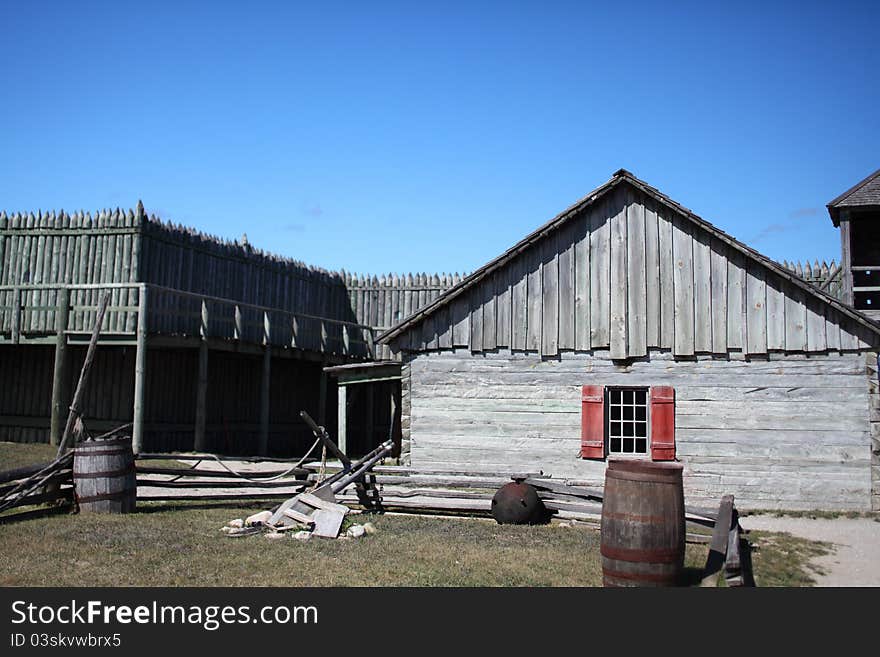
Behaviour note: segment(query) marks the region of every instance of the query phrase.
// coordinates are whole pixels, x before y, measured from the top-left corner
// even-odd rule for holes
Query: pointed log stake
[[[58,448],[57,456],[61,456],[65,451],[73,433],[75,424],[80,415],[80,405],[83,397],[94,358],[103,320],[110,298],[110,293],[108,292],[102,296],[84,364],[81,370],[80,375],[68,416],[64,432]]]

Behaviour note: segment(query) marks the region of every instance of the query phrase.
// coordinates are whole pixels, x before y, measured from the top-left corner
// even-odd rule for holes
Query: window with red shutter
[[[653,461],[675,460],[675,389],[668,386],[656,386],[649,388],[609,387],[594,385],[583,385],[582,391],[581,458],[603,459],[607,456],[650,456]]]
[[[675,393],[674,388],[667,386],[653,386],[650,391],[650,400],[651,434],[650,438],[652,460],[657,461],[675,460]]]
[[[582,390],[582,415],[581,438],[581,458],[604,459],[605,455],[605,444],[604,435],[605,417],[604,404],[605,398],[603,385],[583,385]]]

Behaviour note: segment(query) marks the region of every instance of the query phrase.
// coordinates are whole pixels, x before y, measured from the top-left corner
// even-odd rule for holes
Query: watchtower
[[[880,171],[879,169],[827,204],[827,208],[834,225],[840,228],[842,251],[841,263],[842,289],[841,300],[866,314],[873,319],[880,319]]]

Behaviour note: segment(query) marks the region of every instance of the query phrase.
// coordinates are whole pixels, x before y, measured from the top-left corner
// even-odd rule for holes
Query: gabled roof
[[[879,169],[828,203],[827,207],[832,220],[835,226],[839,226],[839,214],[841,208],[876,206],[880,207],[880,169]]]
[[[613,174],[611,179],[539,228],[499,256],[477,270],[440,296],[435,301],[403,320],[380,336],[377,341],[386,344],[442,307],[447,305],[518,255],[622,184],[629,184],[658,203],[672,210],[742,254],[749,260],[757,263],[848,317],[880,336],[880,325],[812,285],[775,262],[722,231],[626,170],[621,168]]]

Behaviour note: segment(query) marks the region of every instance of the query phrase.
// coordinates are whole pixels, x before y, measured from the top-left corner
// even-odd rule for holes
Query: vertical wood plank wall
[[[57,283],[81,284],[145,282],[181,290],[304,314],[367,325],[381,332],[429,303],[463,279],[459,274],[418,274],[371,276],[326,271],[291,259],[275,256],[247,245],[206,235],[186,227],[160,222],[156,217],[140,218],[134,211],[117,209],[86,213],[0,213],[0,286]],[[157,332],[193,334],[199,300],[155,294],[151,309],[173,312],[157,316],[152,328]],[[55,326],[54,310],[44,309],[23,313],[21,330],[51,333]],[[24,291],[22,302],[25,306],[51,306],[57,302],[57,290]],[[9,331],[12,322],[13,290],[0,291],[0,331]],[[136,317],[135,312],[112,314],[113,323],[106,331],[132,332]],[[110,305],[138,305],[137,290],[113,291]],[[72,314],[69,328],[77,330],[88,329],[94,313],[85,311]],[[100,291],[74,291],[71,304],[96,304]]]
[[[555,228],[548,229],[509,260],[488,271],[450,304],[446,320],[435,314],[392,340],[392,349],[415,352],[464,346],[476,353],[508,348],[554,357],[560,352],[609,349],[613,359],[643,358],[652,349],[670,349],[676,356],[691,357],[697,354],[726,354],[731,351],[763,356],[770,352],[805,352],[846,351],[870,348],[877,340],[869,330],[681,215],[635,188],[624,183]],[[457,339],[450,346],[437,340],[452,326]],[[820,277],[832,274],[818,266]]]
[[[132,282],[137,280],[139,229],[135,212],[117,209],[88,213],[17,213],[10,216],[0,212],[0,285],[19,285],[56,283],[79,284]],[[27,332],[54,332],[55,310],[44,308],[23,312],[21,330]],[[27,290],[22,293],[22,305],[50,307],[57,304],[57,290]],[[0,290],[0,330],[8,331],[12,320],[12,290]],[[136,313],[111,313],[112,324],[104,330],[123,331],[133,329]],[[95,312],[82,311],[70,314],[69,325],[70,330],[89,330]],[[97,304],[99,291],[74,290],[70,299],[72,305]],[[111,306],[137,305],[137,290],[112,292]]]

